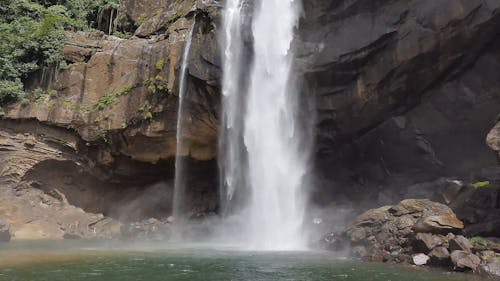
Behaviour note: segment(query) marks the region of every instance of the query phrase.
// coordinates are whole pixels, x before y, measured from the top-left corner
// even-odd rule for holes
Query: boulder
[[[426,265],[430,258],[430,257],[422,253],[411,256],[412,257],[413,263],[418,266]]]
[[[449,264],[450,260],[450,254],[447,248],[441,246],[433,249],[429,254],[430,260],[430,264],[440,266],[445,266]]]
[[[500,276],[500,261],[495,261],[497,262],[493,262],[482,265],[480,265],[477,272],[483,276],[491,278],[499,278]]]
[[[453,251],[451,254],[451,259],[455,270],[461,270],[459,271],[468,270],[476,271],[476,270],[481,263],[481,259],[477,256],[469,252],[463,251]]]
[[[464,237],[464,236],[459,235],[449,240],[449,250],[452,251],[452,252],[457,250],[462,251],[471,252],[472,247],[473,247],[469,240]]]
[[[438,233],[445,234],[450,232],[455,233],[453,232],[458,232],[464,228],[463,222],[458,219],[454,213],[446,213],[441,215],[431,216],[425,217],[419,220],[414,227],[416,232],[423,232]]]
[[[436,247],[444,246],[446,238],[435,233],[459,232],[463,225],[461,221],[457,219],[455,215],[451,209],[445,205],[424,199],[419,200],[413,199],[401,201],[398,205],[384,207],[367,211],[361,215],[352,223],[346,228],[345,234],[352,245],[363,245],[366,249],[364,258],[370,260],[379,259],[382,255],[386,261],[394,261],[407,260],[414,252],[427,254]],[[444,251],[441,250],[435,255],[441,257]],[[419,233],[419,231],[425,231],[425,233]]]
[[[11,238],[10,229],[10,225],[2,220],[0,218],[0,242],[9,242]]]
[[[417,251],[421,251],[425,253],[428,253],[436,247],[442,245],[443,243],[443,239],[439,236],[428,233],[417,233],[416,237],[415,235],[415,240],[413,244],[413,248]]]

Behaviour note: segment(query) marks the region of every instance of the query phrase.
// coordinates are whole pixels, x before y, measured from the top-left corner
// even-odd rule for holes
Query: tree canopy
[[[56,67],[62,62],[61,50],[65,41],[65,30],[83,30],[96,28],[99,16],[104,7],[118,8],[119,0],[0,0],[0,106],[17,100],[25,95],[23,83],[30,74],[45,67]]]

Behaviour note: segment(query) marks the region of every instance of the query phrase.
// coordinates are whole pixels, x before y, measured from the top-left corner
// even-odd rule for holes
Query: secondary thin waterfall
[[[305,209],[305,198],[302,193],[303,183],[307,168],[306,164],[308,152],[301,145],[303,137],[298,127],[297,94],[291,86],[293,53],[292,46],[294,31],[298,21],[299,0],[255,0],[251,28],[253,40],[253,54],[248,76],[241,73],[243,48],[241,25],[241,9],[247,0],[227,0],[224,15],[225,42],[224,55],[223,104],[223,136],[225,140],[221,147],[221,162],[223,166],[221,181],[227,193],[223,200],[231,200],[232,194],[248,187],[249,191],[247,206],[241,213],[245,228],[245,243],[252,248],[260,250],[278,250],[299,249],[304,246],[301,231]],[[249,81],[247,89],[240,88],[243,74]],[[243,116],[242,122],[238,122],[239,116]]]
[[[185,180],[185,163],[182,158],[184,151],[185,153],[186,146],[183,140],[185,126],[184,121],[185,101],[187,78],[187,74],[189,62],[192,39],[196,21],[193,18],[193,22],[187,34],[182,60],[180,72],[179,95],[176,135],[176,147],[175,170],[173,206],[173,215],[176,220],[181,218],[183,212],[185,188],[186,183]]]

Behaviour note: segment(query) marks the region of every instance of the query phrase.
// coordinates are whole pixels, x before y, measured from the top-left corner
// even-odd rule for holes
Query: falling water
[[[189,59],[193,33],[196,21],[194,20],[188,32],[184,49],[180,71],[179,94],[178,111],[177,118],[176,141],[177,145],[176,148],[175,171],[173,207],[173,216],[177,219],[181,218],[183,211],[185,188],[185,164],[182,158],[183,153],[186,148],[183,138],[185,126],[183,117],[185,108],[184,106],[185,100],[188,64],[189,64]]]
[[[226,140],[222,148],[223,175],[222,179],[227,193],[225,200],[232,198],[232,193],[248,187],[250,192],[246,208],[240,213],[247,228],[244,232],[249,236],[244,237],[246,245],[259,250],[282,250],[299,249],[303,247],[301,231],[305,207],[301,192],[306,169],[307,151],[301,146],[302,134],[298,128],[297,95],[290,83],[293,56],[291,47],[298,18],[298,0],[256,0],[254,4],[253,21],[251,26],[253,41],[253,60],[251,64],[248,89],[239,88],[241,80],[234,75],[241,75],[242,61],[242,45],[240,23],[242,1],[227,0],[224,25],[226,40],[223,89],[224,97],[223,122]],[[244,146],[245,158],[239,149],[240,145]],[[243,122],[239,123],[237,118],[243,114]],[[241,112],[241,104],[245,104],[245,110]],[[242,131],[242,138],[237,134]],[[244,99],[244,103],[240,103],[240,99]]]
[[[243,153],[244,149],[241,139],[243,134],[242,130],[243,118],[242,102],[244,98],[242,94],[244,90],[242,86],[242,75],[243,45],[241,33],[242,21],[242,0],[228,0],[225,9],[223,16],[224,29],[222,50],[224,51],[223,80],[222,98],[223,108],[221,130],[219,155],[220,161],[219,167],[221,174],[221,205],[223,213],[227,211],[227,203],[232,200],[236,187],[244,185],[244,176],[242,166]]]

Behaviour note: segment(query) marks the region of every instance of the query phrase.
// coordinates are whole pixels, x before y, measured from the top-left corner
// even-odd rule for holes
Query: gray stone
[[[418,233],[415,238],[414,246],[413,246],[416,251],[421,251],[425,253],[429,253],[434,248],[443,244],[443,241],[439,236],[428,233]]]
[[[413,263],[418,266],[426,265],[430,258],[430,257],[422,253],[418,254],[417,254],[412,257]]]
[[[464,251],[453,251],[451,254],[451,259],[455,270],[469,270],[476,271],[481,262],[481,259],[477,256],[471,253]]]
[[[493,278],[498,277],[496,278],[500,277],[500,262],[493,262],[489,263],[479,266],[478,270],[479,271],[477,272],[483,276]]]
[[[450,262],[450,254],[448,250],[444,247],[440,246],[435,248],[429,253],[430,261],[431,264],[441,266],[448,265]]]
[[[452,251],[452,252],[457,250],[462,251],[471,252],[472,247],[474,247],[471,244],[464,236],[459,235],[454,238],[452,238],[449,242],[449,250]]]

